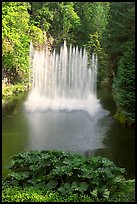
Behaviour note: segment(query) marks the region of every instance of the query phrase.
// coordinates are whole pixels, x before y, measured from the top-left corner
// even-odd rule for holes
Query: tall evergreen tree
[[[117,74],[114,80],[113,87],[113,93],[114,99],[116,103],[117,107],[117,112],[115,116],[116,119],[123,123],[133,124],[135,121],[135,43],[134,41],[130,41],[124,44],[124,52],[122,56],[119,61],[117,70]]]
[[[109,55],[108,60],[108,71],[109,77],[111,81],[112,82],[117,70],[117,65],[118,61],[122,55],[123,53],[123,44],[130,40],[134,40],[135,36],[135,3],[133,2],[111,2],[110,5],[110,16],[108,21],[107,28],[104,33],[103,42],[103,47],[105,47],[106,51]]]

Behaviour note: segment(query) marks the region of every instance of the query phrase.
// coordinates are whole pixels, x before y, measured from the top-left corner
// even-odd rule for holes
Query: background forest
[[[114,117],[121,122],[129,125],[134,124],[135,118],[135,2],[2,2],[2,69],[3,91],[2,89],[3,99],[7,100],[10,94],[17,93],[25,90],[29,83],[29,52],[30,40],[39,49],[47,44],[52,51],[53,46],[57,48],[61,46],[64,40],[66,40],[68,45],[70,44],[77,45],[80,47],[85,47],[89,55],[93,52],[97,53],[99,58],[98,77],[98,86],[108,86],[112,87],[113,97],[117,106],[117,111]]]

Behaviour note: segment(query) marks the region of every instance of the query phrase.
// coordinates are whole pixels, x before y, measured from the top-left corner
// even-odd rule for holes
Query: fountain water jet
[[[30,48],[30,53],[32,69],[32,77],[30,77],[32,81],[32,87],[29,94],[27,101],[25,102],[25,106],[27,110],[32,112],[37,110],[42,111],[50,109],[53,110],[65,110],[69,111],[76,110],[83,110],[88,112],[92,116],[102,108],[96,96],[97,70],[97,55],[93,53],[90,64],[88,58],[85,48],[80,50],[77,46],[72,46],[72,45],[68,48],[64,40],[64,45],[60,48],[60,52],[58,54],[55,49],[53,52],[49,52],[48,48],[39,51],[34,49],[31,43]]]

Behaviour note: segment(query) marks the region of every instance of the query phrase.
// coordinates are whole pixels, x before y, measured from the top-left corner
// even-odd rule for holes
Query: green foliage
[[[57,151],[45,151],[33,151],[21,153],[13,157],[9,167],[13,171],[9,174],[12,185],[25,186],[43,186],[48,189],[63,194],[61,195],[70,194],[86,195],[96,200],[100,199],[105,200],[111,199],[117,193],[119,194],[127,192],[126,188],[127,182],[122,174],[126,171],[125,170],[115,166],[112,162],[105,158],[99,157],[86,158],[86,157],[76,154],[68,153]]]
[[[134,179],[132,180],[127,180],[126,182],[125,189],[125,193],[124,191],[121,193],[120,194],[116,192],[113,196],[110,201],[113,202],[135,202],[135,181]]]
[[[44,35],[42,30],[36,26],[32,24],[31,23],[30,28],[31,39],[33,43],[33,47],[34,46],[40,45],[39,46],[43,45],[44,41]]]
[[[28,90],[28,89],[27,85],[22,83],[23,84],[9,85],[8,85],[3,88],[2,89],[2,104],[4,104],[6,102],[15,100],[17,96],[21,94],[19,93],[22,93]]]
[[[47,2],[43,2],[41,3],[37,2],[32,2],[31,5],[31,9],[30,14],[32,24],[47,32],[53,37],[55,41],[54,42],[56,46],[60,45],[63,41],[65,39],[66,39],[68,43],[78,44],[79,46],[83,46],[87,41],[89,37],[90,34],[97,32],[98,32],[101,36],[103,31],[104,31],[107,24],[108,15],[109,9],[109,3],[104,2],[103,4],[100,2],[83,2]]]
[[[93,27],[94,32],[98,32],[101,37],[102,37],[103,32],[104,32],[108,23],[109,13],[110,6],[110,2],[96,2],[95,4],[94,2],[93,13],[93,17],[92,21]]]
[[[108,21],[107,28],[103,34],[103,46],[108,54],[108,76],[111,82],[113,91],[113,97],[116,103],[117,107],[117,111],[114,118],[119,120],[121,123],[128,124],[134,124],[135,116],[135,66],[134,62],[135,58],[134,54],[135,34],[135,2],[110,2],[110,17]]]
[[[105,51],[109,54],[108,63],[108,73],[111,80],[113,80],[114,74],[116,73],[117,69],[117,63],[119,59],[123,54],[123,44],[127,42],[127,41],[131,41],[135,39],[135,2],[111,2],[110,5],[110,15],[106,29],[103,34],[103,47],[107,50]]]
[[[93,4],[92,2],[88,3],[90,2],[75,2],[74,5],[74,9],[79,17],[80,19],[80,24],[77,29],[74,30],[74,34],[73,36],[74,40],[73,44],[77,44],[80,48],[81,47],[85,44],[86,44],[88,37],[91,32],[90,32],[92,28],[91,12]]]
[[[81,195],[74,193],[76,194],[61,194],[57,192],[45,188],[31,187],[25,187],[22,189],[21,187],[17,187],[17,186],[12,187],[9,185],[2,190],[2,202],[92,202],[96,201],[92,197],[82,194]],[[130,190],[129,193],[125,194],[117,194],[110,200],[107,201],[110,202],[135,202],[135,192]],[[101,199],[97,201],[100,202],[104,202]]]
[[[31,2],[31,20],[33,21],[32,25],[33,24],[37,27],[42,29],[42,30],[47,32],[51,26],[51,22],[53,21],[53,11],[51,11],[50,7],[50,3],[48,2]]]
[[[71,3],[65,4],[61,4],[61,10],[63,18],[63,39],[67,39],[68,38],[68,34],[71,29],[75,29],[75,26],[76,28],[79,24],[80,26],[80,21],[79,17],[75,11],[74,10],[74,5],[71,1]]]
[[[6,188],[2,191],[2,202],[69,202],[67,201],[74,202],[92,202],[92,199],[88,196],[84,195],[72,194],[63,195],[45,188],[41,189],[36,187],[26,187],[23,189],[19,187],[12,187],[10,186]]]
[[[87,3],[87,7],[85,11],[86,19],[87,20],[90,30],[87,37],[87,40],[84,46],[85,46],[87,51],[90,57],[93,52],[97,53],[98,57],[98,76],[97,81],[98,85],[99,85],[103,84],[104,80],[106,81],[108,77],[107,63],[107,59],[108,57],[103,47],[102,40],[103,34],[106,29],[107,23],[108,23],[109,13],[109,7],[110,3],[108,2],[95,2],[91,3]],[[84,29],[87,33],[87,30],[84,26]],[[85,26],[86,24],[82,25]],[[91,24],[93,25],[89,26]]]
[[[100,43],[100,37],[98,32],[97,32],[93,34],[90,34],[89,39],[89,40],[86,45],[86,48],[88,52],[90,55],[94,52],[98,54],[102,52],[102,49]]]
[[[67,39],[68,42],[71,42],[73,37],[73,30],[74,30],[79,26],[80,22],[79,16],[77,14],[74,9],[74,3],[72,2],[44,2],[40,3],[32,2],[31,5],[32,5],[31,14],[32,24],[38,27],[44,31],[48,32],[48,34],[52,36],[55,40],[55,45],[59,45],[64,41],[62,40]]]
[[[80,18],[80,21],[81,23],[78,28],[75,32],[76,40],[78,45],[81,46],[82,46],[87,43],[88,40],[90,35],[94,35],[96,32],[101,36],[105,29],[107,24],[108,19],[109,7],[110,2],[75,2],[75,5],[74,3],[75,10]]]
[[[34,46],[36,42],[40,44],[42,44],[44,40],[44,38],[43,31],[39,28],[34,25],[30,22],[30,16],[28,12],[31,8],[30,4],[26,2],[3,2],[2,5],[2,59],[2,68],[5,74],[5,76],[11,78],[10,83],[19,82],[25,81],[27,83],[29,79],[29,50],[30,40],[32,40],[34,44]]]
[[[113,87],[113,95],[117,105],[118,110],[115,116],[115,118],[119,119],[122,123],[126,123],[131,124],[135,122],[135,43],[136,42],[132,41],[125,44],[124,49],[125,50],[123,55],[120,59],[118,65],[118,69],[117,74],[114,80]]]
[[[86,49],[90,57],[92,53],[96,53],[97,54],[99,63],[98,64],[98,79],[97,81],[99,85],[102,84],[105,79],[107,79],[108,75],[107,76],[107,71],[106,67],[107,63],[106,61],[107,59],[107,55],[101,45],[101,37],[97,31],[96,33],[92,34],[90,34],[89,39],[87,43],[88,44],[85,44]]]
[[[107,46],[111,54],[111,55],[115,55],[119,56],[121,53],[123,49],[122,48],[123,43],[124,43],[130,40],[134,40],[135,36],[135,3],[133,2],[112,2],[110,6],[110,20],[108,24],[109,33],[108,38]]]
[[[29,44],[30,38],[28,34],[29,28],[29,18],[28,9],[30,9],[30,4],[26,2],[10,2],[12,3],[7,2],[3,2],[2,5],[2,57],[2,65],[5,72],[9,72],[10,76],[13,73],[19,74],[20,78],[27,77],[28,73],[28,63],[29,57],[28,59],[29,48]]]

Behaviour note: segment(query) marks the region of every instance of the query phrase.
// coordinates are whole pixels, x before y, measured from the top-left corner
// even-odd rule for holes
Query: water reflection
[[[128,178],[134,178],[135,176],[135,150],[134,146],[135,142],[135,135],[133,129],[134,128],[125,127],[123,126],[118,122],[112,119],[111,118],[112,122],[110,125],[110,127],[106,133],[104,138],[102,141],[103,145],[104,146],[95,150],[96,151],[89,150],[85,152],[85,156],[89,157],[90,156],[100,156],[100,155],[107,158],[111,160],[115,163],[115,165],[126,169],[126,174],[124,175]]]
[[[14,103],[14,107],[12,103],[12,106],[13,108],[11,113],[11,109],[10,109],[6,112],[4,112],[2,120],[2,174],[4,175],[8,175],[6,174],[10,172],[9,171],[6,166],[9,164],[11,156],[12,156],[24,150],[24,148],[27,144],[28,130],[28,125],[25,117],[25,113],[22,110],[23,103],[18,103],[15,105]]]
[[[48,111],[45,113],[36,112],[34,113],[26,113],[28,121],[29,127],[29,134],[28,149],[54,149],[77,152],[82,153],[89,149],[93,150],[99,148],[103,146],[102,141],[104,135],[108,128],[108,126],[104,127],[99,125],[99,121],[100,121],[103,116],[104,118],[103,112],[100,113],[100,118],[98,114],[97,117],[89,118],[87,114],[85,112],[81,111],[75,111],[69,112],[61,111]]]

